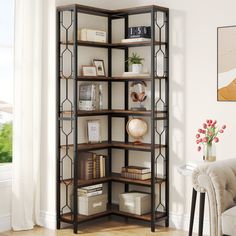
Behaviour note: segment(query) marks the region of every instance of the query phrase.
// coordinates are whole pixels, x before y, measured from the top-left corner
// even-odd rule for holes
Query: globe
[[[139,139],[140,139],[147,133],[148,127],[147,122],[145,120],[138,118],[132,118],[127,122],[126,129],[127,131],[130,136],[135,139],[135,143],[141,143]]]

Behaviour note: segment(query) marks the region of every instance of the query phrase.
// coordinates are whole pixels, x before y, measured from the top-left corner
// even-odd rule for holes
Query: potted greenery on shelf
[[[132,66],[132,72],[135,73],[141,73],[142,71],[142,65],[143,67],[142,61],[144,61],[144,58],[142,58],[136,53],[132,53],[131,57],[128,57],[128,60],[126,62],[130,63],[128,64]]]

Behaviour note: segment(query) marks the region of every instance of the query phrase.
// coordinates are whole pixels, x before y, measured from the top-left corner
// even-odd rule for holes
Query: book
[[[93,192],[100,191],[104,188],[100,187],[98,188],[90,189],[86,189],[78,188],[77,191],[79,193],[84,193],[85,194]]]
[[[78,170],[79,168],[78,178],[81,179],[87,180],[91,179],[95,179],[103,177],[107,176],[106,175],[106,156],[102,155],[97,155],[96,153],[88,152],[79,152],[78,157]]]
[[[136,38],[122,39],[121,42],[124,43],[139,42],[149,42],[152,40],[150,38],[146,38],[140,37],[141,38]]]
[[[89,190],[103,187],[103,186],[102,182],[101,184],[97,184],[84,187],[80,188],[82,189]]]
[[[96,191],[88,193],[78,193],[78,196],[84,196],[88,197],[100,195],[103,193],[101,189],[100,191]]]
[[[127,167],[122,167],[122,172],[127,172],[132,173],[143,174],[148,173],[150,172],[150,168],[135,166],[125,166]]]
[[[122,77],[150,77],[150,74],[148,73],[140,73],[128,72],[124,72],[122,75]]]
[[[96,155],[97,154],[93,153],[93,178],[96,178]]]
[[[78,169],[79,169],[78,173],[78,177],[79,179],[83,179],[88,180],[93,178],[93,153],[89,152],[79,152],[78,155]]]
[[[105,177],[106,175],[106,156],[103,155],[99,155],[100,169],[100,177]]]
[[[142,180],[146,180],[151,178],[151,174],[150,172],[148,173],[142,174],[132,173],[126,172],[122,172],[121,175],[121,177],[125,178],[134,179]]]
[[[95,178],[100,178],[101,177],[100,166],[100,158],[97,154],[96,157],[96,168],[95,166],[96,170],[95,172],[96,172]]]

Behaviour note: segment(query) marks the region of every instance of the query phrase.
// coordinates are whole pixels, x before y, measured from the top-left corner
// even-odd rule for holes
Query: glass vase
[[[203,160],[208,162],[212,162],[216,161],[216,148],[214,143],[209,143],[204,145],[203,154]]]

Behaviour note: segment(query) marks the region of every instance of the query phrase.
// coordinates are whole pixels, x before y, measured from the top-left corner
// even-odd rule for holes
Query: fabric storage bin
[[[89,197],[85,196],[79,196],[78,199],[78,213],[82,215],[86,215],[87,216],[103,212],[107,210],[107,194],[103,194],[101,195],[93,196]]]
[[[149,193],[133,192],[129,192],[127,193],[123,193],[119,195],[119,210],[125,212],[140,215],[148,213],[151,211],[151,197]]]

